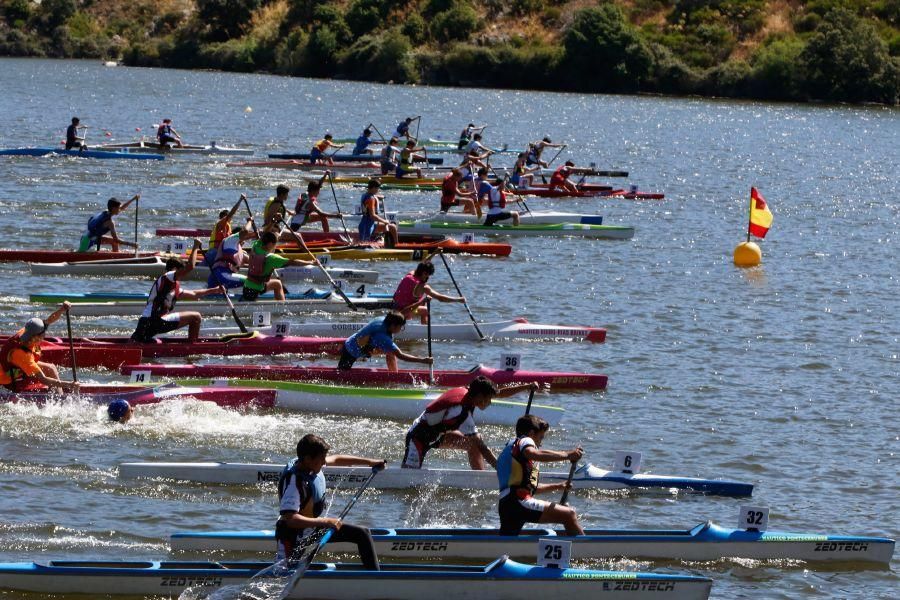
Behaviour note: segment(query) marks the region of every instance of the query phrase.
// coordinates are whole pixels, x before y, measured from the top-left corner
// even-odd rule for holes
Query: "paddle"
[[[431,302],[431,297],[426,297],[427,323],[427,332],[428,354],[428,358],[433,358],[432,347],[432,325]],[[434,386],[434,367],[433,362],[429,366],[429,384]]]
[[[232,315],[242,334],[247,334],[249,333],[246,327],[242,321],[239,317],[234,306],[233,302],[228,294],[227,290],[224,286],[220,284],[219,287],[227,302],[229,306]]]
[[[279,217],[279,221],[285,226],[305,252],[310,255],[317,266],[325,275],[333,289],[347,304],[350,309],[356,312],[358,309],[331,276],[319,260],[316,255],[311,252],[303,239],[284,222],[284,219]]]
[[[569,473],[566,482],[566,486],[563,493],[560,501],[560,505],[566,506],[569,493],[571,488],[569,487],[574,477],[575,472],[577,468],[577,461],[572,461]]]
[[[326,545],[335,530],[331,528],[318,528],[298,544],[299,556],[290,556],[290,562],[299,562],[294,573],[283,589],[280,597],[282,600],[289,597],[312,562],[318,551]],[[373,467],[371,473],[338,516],[338,520],[343,520],[366,489],[376,475],[384,467]]]
[[[69,345],[71,364],[73,378],[73,382],[78,383],[77,374],[76,357],[74,347],[69,306],[65,310],[66,317],[67,329],[69,341]]]
[[[351,238],[346,224],[343,215],[341,208],[338,201],[333,183],[333,177],[330,171],[328,171],[328,177],[330,186],[337,209],[340,216],[340,220],[348,243],[353,239]]]
[[[387,143],[387,141],[388,141],[373,123],[370,123],[369,126],[370,127],[378,134],[381,139],[383,143]]]
[[[139,209],[139,202],[140,198],[138,197],[135,201],[135,207],[134,230],[134,241],[135,255],[136,259],[139,255],[138,236]]]
[[[438,253],[456,289],[459,296],[464,296],[461,291],[445,257],[442,250],[438,252]],[[482,341],[486,338],[480,329],[476,320],[466,300],[464,305],[472,322],[475,329],[479,336],[479,340]]]
[[[246,196],[247,195],[241,194],[241,198],[243,201],[246,209],[250,218],[252,227],[255,234],[259,239],[259,232],[253,216],[253,214]]]
[[[419,134],[419,129],[421,122],[421,115],[416,117],[415,116],[416,124],[416,133],[414,137],[414,138],[418,144]]]
[[[549,168],[549,167],[561,153],[561,152],[567,148],[567,144],[563,144],[559,149],[558,151],[551,160],[547,163],[547,167]]]
[[[526,407],[525,415],[529,415],[530,413],[531,408],[535,392],[535,389],[531,389],[529,393],[529,396]]]

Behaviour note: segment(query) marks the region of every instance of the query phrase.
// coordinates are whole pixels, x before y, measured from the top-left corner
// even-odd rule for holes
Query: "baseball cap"
[[[22,340],[26,341],[36,336],[45,333],[46,327],[42,319],[34,317],[28,320],[25,325]]]

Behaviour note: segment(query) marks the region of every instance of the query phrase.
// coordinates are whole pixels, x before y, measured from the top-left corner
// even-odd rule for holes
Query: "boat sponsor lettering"
[[[368,480],[368,475],[362,474],[347,474],[327,472],[326,471],[325,476],[327,483],[362,483]]]
[[[820,542],[816,543],[814,551],[817,552],[868,552],[868,542],[854,541],[829,541],[827,542]]]
[[[426,552],[446,552],[448,546],[447,542],[431,541],[398,541],[392,543],[391,551],[402,551],[411,552],[415,551]]]
[[[789,535],[782,535],[778,534],[774,535],[766,533],[761,537],[759,541],[768,542],[813,542],[826,541],[828,536],[822,535],[809,534]]]
[[[280,471],[257,471],[257,482],[272,482],[277,483],[280,477]]]
[[[532,328],[525,329],[524,327],[518,330],[521,334],[552,336],[558,336],[562,337],[567,336],[584,336],[587,332],[583,329],[572,329],[554,328],[550,329]]]
[[[585,573],[573,572],[565,572],[561,575],[563,579],[580,579],[603,580],[612,580],[637,579],[637,573],[615,573],[611,572],[607,573],[599,572],[589,572]]]
[[[588,378],[581,376],[568,376],[566,377],[553,377],[550,384],[583,384],[588,382]]]
[[[161,578],[160,587],[175,587],[179,588],[190,587],[220,587],[222,584],[222,576],[173,576],[171,577],[165,577]]]
[[[672,592],[676,590],[676,581],[638,580],[635,574],[615,573],[592,573],[562,573],[563,579],[603,580],[602,586],[604,591],[661,592]]]

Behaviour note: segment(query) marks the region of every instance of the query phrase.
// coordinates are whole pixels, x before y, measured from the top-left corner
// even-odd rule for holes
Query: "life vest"
[[[161,139],[164,137],[173,137],[171,125],[163,124],[158,128],[157,137]]]
[[[89,236],[93,239],[99,239],[110,231],[109,227],[105,226],[105,223],[112,217],[108,210],[104,210],[89,219],[87,225],[87,229]]]
[[[564,165],[556,169],[552,175],[550,181],[550,186],[561,186],[565,181],[569,175],[569,168]]]
[[[306,223],[312,210],[315,201],[314,197],[310,196],[306,193],[302,193],[298,198],[295,205],[294,217],[292,219],[292,223],[296,223],[301,226]]]
[[[396,130],[397,136],[395,137],[403,137],[407,135],[409,129],[409,125],[404,119],[398,126]]]
[[[409,435],[427,444],[432,444],[441,437],[444,433],[458,429],[470,416],[476,407],[462,402],[468,390],[462,387],[449,390],[428,404],[425,409],[410,427]],[[454,409],[459,409],[457,413]]]
[[[40,359],[41,350],[39,345],[36,347],[32,347],[22,341],[21,337],[24,332],[23,328],[14,335],[9,337],[0,347],[0,384],[8,387],[13,390],[16,384],[22,382],[27,378],[20,369],[14,366],[9,359],[11,354],[14,350],[19,349],[34,355],[36,361]]]
[[[382,160],[385,161],[393,162],[395,155],[397,151],[397,148],[387,143],[382,150],[380,155]]]
[[[247,279],[259,285],[265,285],[271,277],[271,271],[268,273],[265,272],[265,263],[269,253],[263,252],[259,252],[260,244],[255,242],[251,251],[248,268]]]
[[[292,475],[300,497],[300,515],[311,518],[317,518],[326,510],[327,504],[325,497],[326,491],[326,481],[323,471],[313,474],[298,470],[298,462],[295,458],[284,466],[278,482],[278,495],[279,501],[283,497]]]
[[[515,438],[507,443],[497,460],[497,472],[501,498],[512,492],[519,498],[524,499],[530,497],[535,493],[539,480],[539,465],[524,456],[523,450],[531,444],[523,446],[522,442],[527,438]]]
[[[410,272],[403,277],[396,290],[393,296],[393,305],[395,310],[402,310],[423,298],[424,294],[417,297],[413,295],[416,286],[423,282],[415,277],[414,272]]]
[[[441,201],[448,204],[453,202],[456,196],[458,184],[452,173],[444,177],[441,186]]]
[[[496,187],[491,187],[490,191],[487,194],[487,203],[489,210],[498,209],[502,209],[506,207],[506,196],[505,192]]]
[[[180,284],[175,278],[175,271],[169,271],[158,278],[151,289],[147,305],[142,316],[160,318],[173,311],[180,291]],[[148,307],[150,310],[148,315],[147,312]]]
[[[229,221],[223,219],[216,222],[209,239],[209,249],[218,249],[220,245],[225,239],[231,235],[232,229]]]
[[[412,156],[413,152],[408,148],[404,148],[400,153],[400,167],[411,168],[413,163]]]
[[[275,203],[279,204],[281,208],[278,208],[278,216],[283,219],[286,213],[286,209],[283,202],[279,200],[275,197],[270,197],[266,203],[263,212],[264,218],[267,217],[270,211],[270,207]]]
[[[317,150],[323,154],[328,148],[328,141],[323,138],[314,144],[313,148]]]
[[[237,272],[241,266],[245,254],[240,244],[240,233],[235,233],[225,238],[222,242],[216,255],[216,259],[213,265],[213,269],[220,268],[228,268],[233,272]]]

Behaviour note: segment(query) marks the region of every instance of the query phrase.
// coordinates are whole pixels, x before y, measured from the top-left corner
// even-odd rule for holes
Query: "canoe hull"
[[[460,558],[469,560],[488,559],[502,553],[517,558],[534,559],[538,539],[550,537],[572,541],[572,559],[628,558],[662,560],[709,561],[731,558],[762,560],[800,560],[817,563],[835,562],[889,564],[894,551],[894,541],[886,538],[851,536],[834,536],[801,533],[759,532],[729,529],[707,522],[688,530],[586,530],[584,536],[567,537],[564,531],[546,530],[526,530],[517,537],[501,536],[497,530],[473,529],[372,529],[376,552],[380,557],[410,559]],[[170,536],[170,547],[175,551],[274,552],[274,530],[193,533],[183,532]],[[347,553],[356,549],[349,544],[334,542],[324,549],[330,553]]]
[[[383,369],[361,367],[348,370],[341,370],[331,367],[307,366],[208,365],[131,364],[122,366],[122,374],[145,370],[156,376],[180,378],[243,378],[269,380],[314,382],[329,382],[353,386],[410,385],[418,386],[429,383],[429,370],[405,369],[394,372]],[[434,370],[432,385],[449,387],[466,386],[481,375],[499,385],[521,384],[536,382],[553,390],[586,390],[597,391],[606,389],[607,376],[597,374],[531,371],[508,371],[479,365],[471,370]],[[339,354],[344,340],[339,338],[327,346],[330,354]],[[273,350],[272,354],[280,352]]]
[[[513,562],[504,557],[485,566],[383,565],[381,571],[364,571],[360,565],[312,564],[288,599],[315,598],[321,600],[420,600],[434,593],[436,586],[453,587],[454,597],[469,600],[519,600],[532,594],[568,594],[572,597],[591,599],[648,599],[673,598],[691,600],[708,598],[712,583],[708,578],[680,575],[545,568]],[[46,564],[30,563],[0,563],[0,587],[22,591],[65,594],[164,596],[174,597],[189,587],[201,588],[207,594],[222,586],[244,584],[255,574],[268,567],[269,563],[215,563],[168,561],[162,562],[104,562],[52,561]]]
[[[82,158],[109,159],[163,160],[164,156],[157,154],[143,153],[113,152],[94,150],[68,150],[53,148],[19,148],[17,149],[8,149],[0,150],[0,156],[4,155],[9,156],[30,156],[39,157],[51,154]]]
[[[115,252],[109,251],[87,252],[79,252],[63,250],[0,250],[0,262],[17,262],[46,263],[69,262],[74,263],[110,259],[135,259],[135,252]],[[141,257],[151,257],[157,254],[144,252],[137,255]]]
[[[335,295],[326,299],[298,300],[282,302],[261,300],[252,302],[236,302],[235,307],[239,315],[248,321],[254,312],[269,312],[273,316],[289,314],[300,314],[311,311],[346,312],[350,310],[346,303]],[[107,303],[74,303],[69,312],[75,316],[137,316],[144,310],[145,302],[109,302]],[[199,300],[184,304],[192,310],[207,316],[227,316],[231,314],[228,303]],[[368,310],[390,310],[393,301],[386,299],[355,298],[350,300],[357,309]]]
[[[327,155],[332,161],[340,163],[345,162],[357,162],[370,160],[373,155],[334,154]],[[290,160],[311,160],[311,154],[307,153],[272,153],[268,154],[269,159]],[[444,159],[437,157],[427,157],[415,162],[427,162],[427,164],[440,165],[444,164]],[[327,169],[328,165],[318,165]]]
[[[570,223],[541,225],[521,225],[517,226],[500,224],[491,226],[457,223],[444,223],[417,221],[413,222],[405,221],[398,224],[398,230],[402,232],[418,232],[453,233],[461,234],[470,232],[481,235],[544,237],[553,237],[568,236],[613,239],[629,239],[634,237],[634,226],[587,225]]]
[[[81,396],[99,404],[107,404],[113,400],[124,399],[133,405],[157,403],[168,399],[179,398],[192,398],[202,401],[208,401],[224,407],[241,407],[256,406],[271,409],[276,403],[277,394],[271,390],[246,388],[247,389],[230,389],[217,387],[168,385],[164,386],[117,385],[81,385]],[[5,393],[0,397],[3,401],[43,403],[65,397],[57,393],[39,392],[23,392],[19,393]]]
[[[658,475],[633,475],[608,471],[586,463],[577,469],[573,479],[575,492],[585,489],[602,490],[626,490],[644,493],[669,493],[673,490],[735,497],[748,496],[752,493],[752,485],[738,482]],[[222,463],[212,462],[190,463],[161,463],[124,463],[119,465],[119,476],[123,478],[156,477],[197,482],[234,485],[251,485],[263,483],[276,483],[284,465],[265,463]],[[413,487],[439,485],[446,488],[493,490],[497,489],[497,475],[493,470],[477,471],[465,469],[405,469],[388,466],[373,482],[373,486],[384,489],[404,489]],[[323,471],[329,483],[344,488],[355,488],[368,478],[369,470],[357,467],[330,467]],[[565,482],[568,472],[545,472],[540,474],[543,483]]]

